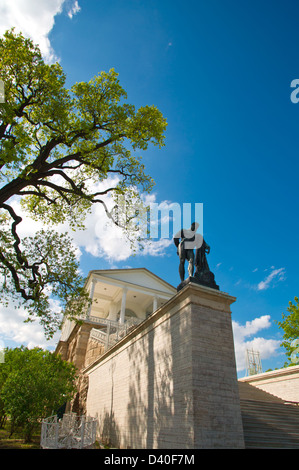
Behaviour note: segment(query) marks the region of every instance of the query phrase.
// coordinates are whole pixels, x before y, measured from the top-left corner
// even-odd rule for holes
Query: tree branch
[[[22,218],[16,214],[12,207],[6,204],[2,204],[3,209],[7,210],[14,221],[11,226],[11,232],[15,241],[13,244],[14,252],[15,250],[16,257],[21,269],[25,272],[30,271],[33,279],[28,279],[28,283],[31,288],[37,285],[37,277],[41,278],[38,272],[38,266],[34,262],[31,266],[23,255],[19,247],[20,243],[20,239],[16,231],[16,227],[22,220]],[[9,269],[13,278],[17,292],[21,293],[22,296],[25,300],[36,299],[36,293],[33,295],[28,295],[25,289],[21,287],[17,270],[15,268],[9,261],[1,251],[0,254],[0,259],[5,266]]]

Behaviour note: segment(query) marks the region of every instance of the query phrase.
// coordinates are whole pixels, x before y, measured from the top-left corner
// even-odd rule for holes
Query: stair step
[[[299,448],[299,407],[295,405],[281,401],[271,401],[271,397],[267,396],[265,401],[252,399],[248,398],[248,393],[246,398],[240,400],[242,419],[243,424],[245,448],[263,448],[268,449],[272,448],[279,449],[288,449]],[[261,399],[261,394],[257,394],[256,397]]]
[[[294,421],[283,419],[277,419],[275,420],[267,419],[267,417],[262,417],[258,418],[254,417],[246,416],[242,413],[242,419],[244,424],[248,425],[252,424],[254,426],[263,427],[278,428],[283,426],[285,428],[290,428],[299,432],[299,425],[298,421]]]
[[[245,447],[251,447],[255,446],[260,447],[268,447],[272,446],[272,448],[281,448],[285,447],[294,448],[294,447],[299,448],[299,444],[298,440],[293,440],[291,439],[287,440],[271,439],[263,438],[255,437],[257,438],[252,437],[251,440],[249,437],[245,438],[244,437]]]
[[[278,420],[268,419],[264,417],[259,419],[255,419],[248,417],[244,417],[242,414],[242,420],[244,425],[248,426],[248,425],[252,424],[252,426],[266,428],[268,427],[273,428],[281,428],[290,430],[290,429],[294,430],[294,429],[299,432],[299,425],[298,421],[294,422],[295,421]]]
[[[265,414],[248,414],[243,411],[242,410],[242,415],[245,421],[253,421],[258,423],[262,423],[264,422],[270,424],[270,423],[274,425],[280,423],[278,424],[284,423],[288,424],[292,426],[299,426],[299,422],[298,418],[291,417],[287,416],[280,416],[276,415],[276,416]]]
[[[253,442],[266,443],[270,443],[270,442],[274,443],[275,442],[278,444],[282,445],[293,444],[291,445],[296,444],[299,446],[299,441],[296,439],[288,438],[290,439],[279,439],[278,435],[277,438],[278,439],[269,438],[266,436],[246,436],[245,438],[245,442],[249,444]]]
[[[243,412],[249,415],[253,415],[256,416],[266,414],[264,415],[276,417],[274,416],[286,417],[290,417],[296,420],[297,419],[298,421],[299,417],[299,413],[297,412],[292,412],[292,410],[282,410],[264,409],[260,408],[256,409],[252,408],[247,408],[241,407],[242,412]]]
[[[283,445],[284,444],[279,443],[278,442],[276,446],[273,442],[262,442],[258,441],[250,443],[246,443],[246,440],[245,442],[245,449],[297,449],[299,448],[299,444],[297,443],[291,443]]]
[[[298,405],[287,402],[274,402],[258,400],[251,399],[253,400],[245,399],[240,399],[240,402],[244,404],[252,405],[256,406],[273,407],[277,407],[277,408],[286,406],[291,408],[299,410],[299,406]]]
[[[244,435],[249,437],[250,436],[256,436],[273,438],[278,437],[282,439],[287,439],[292,438],[290,439],[298,440],[299,436],[299,434],[295,432],[289,431],[282,431],[281,429],[271,430],[259,430],[255,428],[248,429],[248,428],[244,430]]]
[[[243,401],[240,401],[241,408],[251,410],[260,410],[271,411],[279,413],[283,413],[283,412],[299,416],[299,409],[297,406],[286,404],[279,404],[270,405],[268,402],[266,405],[259,402],[244,403]]]
[[[295,433],[299,432],[299,427],[298,422],[294,422],[283,420],[272,421],[265,418],[261,419],[252,419],[248,417],[244,417],[242,414],[242,420],[244,425],[253,427],[257,427],[265,429],[265,428],[276,429],[282,428],[290,430],[294,430]]]
[[[248,405],[249,406],[262,406],[267,407],[280,408],[285,406],[291,409],[298,410],[299,410],[299,408],[297,405],[286,402],[279,403],[273,402],[266,402],[255,400],[245,400],[241,399],[240,402]]]
[[[253,433],[253,432],[262,434],[278,434],[276,433],[291,435],[295,437],[299,437],[299,430],[294,429],[294,426],[284,426],[286,427],[280,426],[272,427],[268,425],[265,424],[260,426],[254,423],[254,424],[246,422],[243,421],[244,428],[244,432],[245,434],[249,433]]]

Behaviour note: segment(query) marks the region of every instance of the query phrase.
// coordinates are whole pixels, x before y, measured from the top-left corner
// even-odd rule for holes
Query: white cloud
[[[244,326],[235,321],[232,322],[234,337],[235,354],[237,366],[237,371],[241,371],[246,369],[246,350],[248,349],[258,351],[261,359],[266,359],[276,354],[281,342],[273,339],[266,339],[260,336],[251,338],[249,338],[256,334],[262,330],[271,327],[270,315],[264,315],[251,321],[247,321]]]
[[[71,18],[81,10],[78,1],[62,0],[1,0],[0,9],[0,35],[2,35],[5,31],[14,27],[16,32],[22,32],[24,36],[32,39],[35,44],[38,44],[45,60],[50,63],[54,62],[58,60],[52,47],[48,36],[54,26],[55,20],[55,16],[62,13],[64,5],[68,8],[68,16]]]
[[[5,346],[8,346],[10,342],[17,343],[11,347],[14,347],[22,345],[32,348],[38,346],[45,349],[54,349],[60,337],[60,332],[57,332],[50,340],[46,340],[43,328],[38,321],[28,323],[24,323],[27,317],[26,310],[22,307],[18,308],[12,303],[6,307],[0,304],[0,339]]]
[[[247,321],[244,326],[237,324],[237,329],[239,336],[239,337],[243,337],[250,336],[257,333],[259,330],[267,328],[271,326],[270,317],[270,315],[263,315],[265,316],[258,317],[251,321]]]
[[[82,254],[83,249],[96,258],[104,258],[111,262],[111,266],[115,267],[117,262],[127,260],[133,253],[129,242],[123,234],[122,230],[113,224],[109,222],[102,204],[94,204],[91,211],[87,216],[85,222],[85,230],[72,231],[67,224],[60,224],[52,228],[61,233],[67,232],[72,239],[79,259]],[[12,304],[6,308],[0,305],[0,339],[4,341],[8,340],[31,347],[38,345],[47,348],[56,344],[59,338],[59,332],[55,335],[54,339],[49,342],[46,341],[42,327],[37,320],[33,323],[24,323],[26,316],[26,312],[24,308],[16,309]],[[32,236],[42,228],[48,228],[41,221],[36,222],[29,218],[21,207],[19,201],[15,198],[12,203],[16,214],[22,217],[22,221],[18,227],[18,232],[21,237]],[[164,238],[156,240],[147,240],[142,251],[137,251],[138,255],[161,256],[165,255],[168,247],[173,244],[173,240]],[[114,187],[117,183],[117,179],[113,178],[108,179],[95,185],[94,190],[99,191],[103,191],[110,187]],[[108,194],[103,197],[108,208],[112,208],[112,199]],[[152,195],[145,197],[145,203],[156,202],[156,197]],[[58,305],[53,305],[53,309],[57,312]],[[167,205],[167,202],[162,203],[163,206]]]
[[[74,15],[78,13],[81,9],[81,7],[79,5],[77,0],[76,0],[72,6],[70,8],[68,12],[68,15],[70,19],[72,19]]]
[[[275,281],[279,282],[285,280],[285,268],[283,268],[275,269],[274,266],[271,266],[272,272],[262,281],[257,285],[257,289],[260,290],[265,290],[269,288],[271,284]]]
[[[91,215],[87,218],[86,222],[89,227],[90,234],[89,245],[84,247],[89,252],[95,256],[108,258],[112,262],[122,261],[128,259],[134,253],[141,255],[160,256],[164,255],[166,250],[174,241],[164,238],[153,240],[143,240],[143,249],[141,250],[137,243],[131,244],[124,234],[122,229],[108,220],[103,207],[100,205],[94,207]],[[153,203],[155,200],[155,196],[151,195],[151,197],[145,196],[144,199],[145,204]],[[112,206],[111,199],[108,195],[104,201],[109,209]],[[109,181],[106,182],[108,188],[110,184]],[[141,231],[138,235],[142,236]],[[105,218],[107,222],[105,224]]]
[[[121,228],[117,226],[108,219],[102,204],[98,203],[93,205],[91,211],[87,216],[84,222],[85,230],[71,230],[67,223],[61,224],[51,227],[60,233],[67,232],[73,240],[73,245],[77,252],[77,259],[81,258],[83,248],[88,253],[97,258],[105,258],[113,263],[126,260],[135,253],[140,255],[161,256],[165,254],[168,247],[174,243],[172,239],[163,238],[152,240],[144,240],[143,244],[144,248],[140,251],[137,243],[132,246]],[[21,207],[20,202],[16,199],[11,203],[17,215],[22,216],[22,221],[18,227],[18,232],[21,237],[29,236],[33,236],[38,229],[47,228],[41,221],[37,222],[32,220],[24,211]],[[115,187],[118,182],[118,178],[108,178],[104,181],[96,184],[90,189],[93,191],[104,191],[111,187]],[[108,194],[101,197],[110,211],[115,203],[114,203],[111,196]],[[144,199],[146,204],[155,202],[156,198],[154,195],[149,196],[145,195]],[[164,206],[168,204],[165,200],[159,206]]]
[[[144,255],[157,256],[162,256],[166,254],[166,250],[169,246],[173,245],[173,240],[171,239],[160,239],[162,240],[153,241],[149,240],[145,242],[144,246],[144,250],[140,253]]]

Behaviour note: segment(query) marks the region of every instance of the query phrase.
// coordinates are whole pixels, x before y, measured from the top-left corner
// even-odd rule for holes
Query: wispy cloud
[[[268,289],[275,282],[280,282],[284,280],[285,280],[285,268],[281,268],[275,269],[274,265],[273,267],[272,265],[271,270],[272,270],[268,276],[257,285],[257,288],[259,291]]]
[[[4,32],[14,27],[16,32],[21,32],[26,37],[32,39],[34,43],[39,45],[41,51],[46,62],[51,63],[57,61],[58,59],[52,47],[49,39],[49,35],[55,23],[55,17],[63,12],[65,7],[68,17],[71,18],[81,10],[77,0],[1,0],[0,7],[0,35],[3,35]]]
[[[77,0],[73,3],[69,9],[67,15],[68,13],[69,18],[72,19],[74,15],[78,13],[81,9],[81,7],[79,5]]]
[[[60,334],[59,330],[49,341],[45,337],[43,328],[38,321],[31,323],[24,323],[24,320],[28,317],[28,313],[24,307],[17,308],[12,301],[8,306],[0,305],[0,340],[4,346],[16,347],[22,344],[30,348],[38,346],[42,348],[46,348],[52,350],[54,349],[59,339]],[[57,307],[59,308],[58,304],[54,301],[51,306],[53,308],[53,312],[57,312]]]

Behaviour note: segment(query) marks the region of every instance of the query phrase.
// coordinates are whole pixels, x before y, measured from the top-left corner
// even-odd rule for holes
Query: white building
[[[68,319],[63,322],[61,337],[55,352],[61,354],[64,359],[71,361],[80,369],[85,365],[90,362],[91,358],[102,353],[106,350],[120,338],[124,336],[129,328],[142,322],[163,305],[176,294],[176,289],[168,283],[145,268],[129,269],[94,270],[89,273],[86,283],[86,290],[90,293],[91,304],[85,315],[81,317],[82,325]],[[94,342],[99,343],[96,349]],[[92,350],[93,354],[88,353]]]

